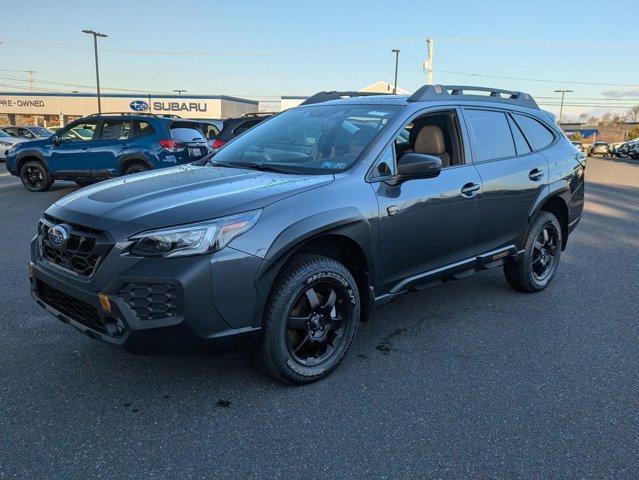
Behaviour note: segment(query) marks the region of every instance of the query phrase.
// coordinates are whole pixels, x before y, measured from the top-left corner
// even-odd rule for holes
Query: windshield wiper
[[[229,166],[241,168],[253,169],[261,171],[270,171],[280,173],[290,173],[299,174],[299,170],[289,168],[285,166],[274,164],[259,162],[260,163],[244,162],[225,162],[225,166]]]

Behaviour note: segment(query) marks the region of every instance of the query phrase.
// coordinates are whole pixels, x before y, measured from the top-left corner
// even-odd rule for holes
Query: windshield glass
[[[0,137],[10,137],[12,136],[2,130],[0,130]]]
[[[54,132],[44,127],[30,127],[31,131],[38,136],[50,136],[54,134]]]
[[[399,107],[393,106],[374,106],[346,104],[317,106],[288,110],[258,125],[220,150],[214,157],[214,162],[233,164],[238,163],[244,166],[254,166],[262,168],[277,167],[296,173],[324,174],[343,171],[350,167],[364,150],[387,124]]]

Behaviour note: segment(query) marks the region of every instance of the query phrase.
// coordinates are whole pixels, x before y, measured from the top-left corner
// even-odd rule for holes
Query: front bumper
[[[254,342],[259,336],[260,327],[255,321],[256,294],[254,280],[262,260],[228,247],[217,254],[175,259],[139,258],[126,258],[115,248],[107,255],[94,275],[89,278],[81,278],[58,268],[40,256],[38,241],[34,239],[29,270],[32,295],[36,302],[57,318],[89,336],[137,352],[189,352],[212,349],[223,351]],[[132,299],[130,292],[137,288],[147,289],[149,297]],[[158,317],[152,314],[159,311],[163,314]],[[157,290],[149,286],[161,286]]]

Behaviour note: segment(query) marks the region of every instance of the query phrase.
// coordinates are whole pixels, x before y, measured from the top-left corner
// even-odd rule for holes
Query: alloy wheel
[[[553,272],[557,264],[557,254],[560,247],[559,242],[559,234],[555,226],[549,222],[542,227],[533,244],[533,251],[531,257],[533,278],[538,282],[544,282]]]
[[[319,365],[329,360],[344,340],[345,333],[350,325],[354,320],[352,304],[347,291],[340,282],[323,279],[306,286],[294,301],[288,315],[286,327],[286,343],[289,354],[299,364],[308,367]]]
[[[44,178],[43,174],[40,168],[34,165],[29,165],[25,167],[24,178],[25,182],[30,189],[36,190],[41,188]]]

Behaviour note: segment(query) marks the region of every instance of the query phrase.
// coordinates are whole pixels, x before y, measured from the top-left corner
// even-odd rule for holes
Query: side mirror
[[[437,157],[429,155],[414,153],[406,153],[399,159],[398,168],[398,174],[405,179],[416,178],[430,178],[438,176],[440,174],[442,167],[442,161]]]
[[[51,141],[54,146],[59,146],[62,142],[61,138],[56,134],[55,134],[51,137]]]

